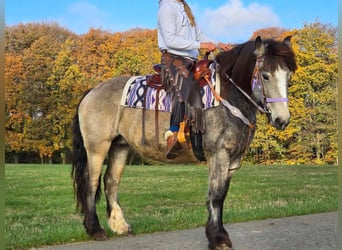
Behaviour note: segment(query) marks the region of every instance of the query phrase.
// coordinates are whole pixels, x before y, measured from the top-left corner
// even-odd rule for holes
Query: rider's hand
[[[210,42],[204,42],[200,44],[200,48],[203,49],[205,49],[209,52],[214,51],[216,49],[216,45],[214,43]]]
[[[233,48],[232,47],[230,44],[225,44],[220,42],[219,44],[218,42],[218,48],[224,51],[227,51]]]

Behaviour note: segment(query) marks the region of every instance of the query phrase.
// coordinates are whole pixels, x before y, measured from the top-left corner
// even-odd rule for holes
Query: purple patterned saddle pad
[[[122,106],[130,107],[135,108],[143,108],[145,105],[145,109],[150,110],[156,110],[160,111],[169,112],[172,110],[171,96],[163,89],[159,90],[152,88],[147,85],[146,80],[148,76],[135,76],[130,78],[127,82],[123,92],[121,103]],[[210,88],[207,84],[206,86],[202,87],[201,91],[203,107],[204,109],[208,109],[214,107],[218,105],[218,101],[214,97]],[[217,91],[218,87],[216,83],[216,79],[215,68],[212,63],[210,66],[212,73],[212,77],[211,81]]]

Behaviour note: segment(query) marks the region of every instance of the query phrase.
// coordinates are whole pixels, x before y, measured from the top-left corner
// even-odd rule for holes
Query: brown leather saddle
[[[197,131],[195,132],[190,129],[190,124],[187,120],[181,123],[179,133],[179,137],[183,138],[187,138],[188,141],[185,143],[188,143],[192,149],[195,156],[199,161],[205,161],[204,152],[202,146],[202,136],[201,132]],[[209,68],[210,64],[214,61],[208,59],[208,54],[206,54],[204,58],[196,62],[193,68],[193,73],[195,81],[201,86],[199,87],[203,87],[208,84],[205,76],[211,77],[211,71]],[[166,88],[162,80],[162,74],[161,76],[162,68],[162,64],[154,64],[153,68],[155,72],[147,77],[146,82],[147,86],[155,89],[159,91]],[[159,142],[158,109],[156,106],[155,111],[155,131],[156,141]],[[145,132],[145,121],[144,123],[145,116],[143,111],[142,127],[143,125],[143,144],[145,140],[144,130]],[[157,93],[157,99],[159,93]]]
[[[201,87],[207,85],[207,81],[205,80],[205,76],[211,77],[211,71],[209,68],[210,64],[214,61],[208,59],[208,54],[206,54],[204,58],[196,62],[196,63],[193,68],[194,79],[196,80]],[[147,77],[146,81],[148,86],[155,89],[161,89],[165,88],[161,80],[162,80],[161,74],[162,66],[161,64],[155,64],[153,67],[155,73]]]

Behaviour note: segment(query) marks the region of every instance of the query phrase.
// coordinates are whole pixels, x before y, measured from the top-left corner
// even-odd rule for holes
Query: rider
[[[202,109],[202,104],[199,85],[194,82],[192,69],[199,55],[199,49],[204,49],[210,52],[218,48],[226,51],[230,49],[229,44],[218,43],[207,37],[202,33],[196,24],[193,14],[189,6],[185,0],[159,0],[158,23],[158,46],[162,53],[162,67],[164,67],[162,73],[163,81],[168,81],[166,84],[173,87],[174,93],[174,99],[170,123],[170,129],[164,134],[167,141],[166,156],[169,159],[175,158],[177,155],[175,148],[177,141],[177,136],[181,122],[183,121],[185,113],[185,102],[195,109]]]

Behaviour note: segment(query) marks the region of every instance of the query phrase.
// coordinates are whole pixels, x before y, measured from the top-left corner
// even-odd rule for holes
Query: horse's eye
[[[269,79],[269,77],[267,73],[262,73],[262,76],[264,80],[268,81]]]

